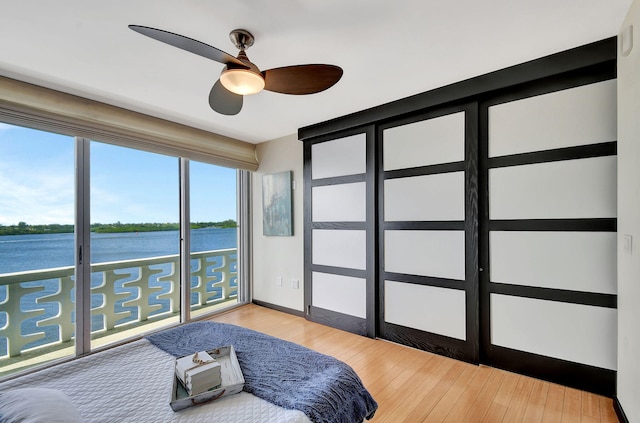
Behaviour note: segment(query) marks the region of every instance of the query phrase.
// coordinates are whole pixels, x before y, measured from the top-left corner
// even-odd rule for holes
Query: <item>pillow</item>
[[[82,423],[82,420],[78,412],[67,396],[62,392],[54,389],[38,388],[21,388],[0,393],[0,423],[45,423]]]

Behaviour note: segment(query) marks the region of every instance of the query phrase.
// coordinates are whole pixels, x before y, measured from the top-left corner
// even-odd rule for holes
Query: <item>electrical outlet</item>
[[[282,276],[277,276],[276,279],[276,285],[280,287],[284,286],[283,285],[283,280]]]
[[[298,279],[291,279],[291,288],[294,289],[299,289],[300,287],[300,283]]]

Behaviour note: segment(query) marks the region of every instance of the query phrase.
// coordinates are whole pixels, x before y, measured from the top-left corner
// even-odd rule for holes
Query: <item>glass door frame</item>
[[[76,348],[76,357],[102,348],[91,348],[91,263],[90,164],[90,144],[95,141],[81,137],[75,137],[75,227],[75,264],[76,286],[75,296]],[[191,296],[190,211],[189,159],[179,156],[179,170],[180,234],[180,323],[190,322],[191,318],[190,300]],[[238,262],[238,300],[236,305],[244,304],[251,298],[248,279],[251,271],[250,257],[250,245],[251,233],[249,213],[251,205],[249,197],[250,187],[250,173],[238,169],[236,198],[237,206],[238,234],[237,252]]]
[[[75,185],[76,194],[75,227],[75,279],[76,285],[75,300],[75,316],[76,356],[91,352],[91,273],[90,210],[90,139],[75,137],[76,162]]]

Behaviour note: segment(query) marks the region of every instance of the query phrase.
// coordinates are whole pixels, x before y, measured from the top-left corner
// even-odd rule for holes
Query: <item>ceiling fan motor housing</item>
[[[239,50],[243,51],[253,45],[255,40],[253,35],[249,31],[242,29],[236,29],[231,31],[229,35],[230,38],[233,43]]]

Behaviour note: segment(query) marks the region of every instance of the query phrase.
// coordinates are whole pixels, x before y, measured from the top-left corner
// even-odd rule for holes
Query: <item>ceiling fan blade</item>
[[[221,63],[226,64],[232,63],[241,66],[247,67],[243,62],[227,53],[212,46],[191,38],[163,30],[137,25],[129,25],[129,28],[139,33],[154,39],[184,50]]]
[[[286,94],[302,95],[320,92],[329,88],[339,81],[344,71],[338,66],[322,64],[309,64],[305,65],[290,66],[266,70],[262,72],[265,80],[265,89],[271,91]]]
[[[243,105],[243,96],[233,93],[225,88],[218,79],[211,90],[209,96],[209,103],[211,108],[218,113],[225,115],[235,115],[239,113]]]

